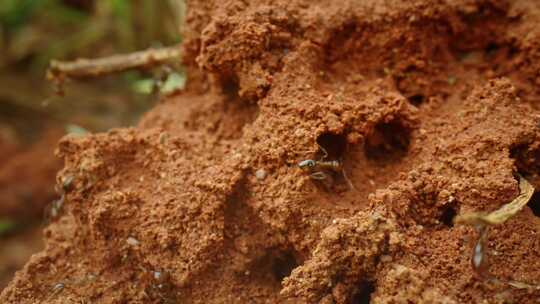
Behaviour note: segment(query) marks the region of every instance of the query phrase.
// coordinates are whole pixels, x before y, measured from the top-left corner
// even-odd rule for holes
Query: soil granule
[[[493,211],[519,195],[518,173],[540,190],[540,26],[540,4],[535,1],[375,1],[245,1],[227,0],[223,1],[189,1],[183,48],[189,79],[186,91],[165,99],[142,119],[138,127],[78,138],[66,137],[59,143],[58,154],[66,165],[56,178],[59,186],[73,180],[65,190],[64,213],[45,230],[46,249],[32,258],[0,296],[1,303],[539,303],[540,290],[515,288],[477,277],[471,265],[471,254],[478,235],[472,227],[454,225],[453,218],[468,211]],[[513,280],[540,285],[540,199],[536,193],[528,207],[503,225],[491,227],[486,250],[490,273],[500,280]],[[325,180],[315,180],[297,166],[301,160],[323,158],[322,148],[328,152],[328,160],[341,160],[345,172],[328,172]]]

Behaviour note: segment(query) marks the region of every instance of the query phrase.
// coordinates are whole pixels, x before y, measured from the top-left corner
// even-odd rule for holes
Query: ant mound
[[[532,1],[459,0],[455,1],[312,1],[298,0],[252,1],[229,0],[223,1],[189,1],[183,51],[189,77],[187,89],[163,101],[143,118],[138,127],[78,138],[66,137],[59,143],[58,154],[66,164],[58,176],[59,188],[68,181],[61,214],[45,230],[46,248],[29,261],[0,296],[1,303],[535,303],[540,297],[540,218],[527,206],[502,225],[491,227],[482,252],[482,266],[488,268],[491,278],[482,277],[470,261],[479,233],[472,227],[454,224],[454,218],[468,212],[488,212],[499,208],[520,194],[518,174],[540,190],[538,159],[540,152],[539,100],[540,40],[540,6]],[[311,173],[297,166],[303,160],[314,160]],[[518,281],[524,284],[503,284]]]

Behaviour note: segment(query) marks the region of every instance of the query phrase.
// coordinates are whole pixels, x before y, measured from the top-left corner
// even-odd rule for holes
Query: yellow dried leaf
[[[520,189],[520,193],[513,201],[490,213],[473,212],[457,216],[455,220],[456,223],[475,225],[495,225],[503,223],[516,214],[528,203],[534,192],[534,187],[524,178],[521,175],[519,185]]]
[[[535,289],[540,290],[540,286],[536,285],[533,285],[526,283],[515,281],[511,281],[507,282],[507,284],[515,288],[520,289]]]

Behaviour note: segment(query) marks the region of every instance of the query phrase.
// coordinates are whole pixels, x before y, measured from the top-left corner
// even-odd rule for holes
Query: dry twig
[[[47,78],[59,86],[61,91],[61,86],[66,79],[77,79],[97,77],[129,70],[147,68],[156,66],[172,60],[180,60],[182,54],[181,47],[178,45],[168,47],[151,49],[132,53],[116,55],[102,58],[92,59],[78,59],[74,61],[62,61],[52,60],[47,71]]]

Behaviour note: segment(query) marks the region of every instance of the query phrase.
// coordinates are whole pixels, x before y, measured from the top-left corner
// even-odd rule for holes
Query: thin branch
[[[47,78],[57,83],[61,83],[67,78],[71,78],[76,79],[97,77],[133,69],[137,69],[155,66],[174,59],[180,59],[183,54],[179,45],[174,46],[145,50],[127,54],[114,55],[109,57],[94,59],[78,59],[74,61],[62,61],[52,60],[47,71]]]

